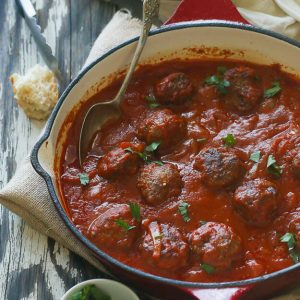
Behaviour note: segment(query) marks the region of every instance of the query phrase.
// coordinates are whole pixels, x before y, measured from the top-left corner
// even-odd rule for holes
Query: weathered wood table
[[[28,226],[17,216],[11,213],[7,209],[0,205],[0,300],[39,299],[43,300],[58,299],[73,285],[83,280],[105,276],[77,256],[45,236],[40,234]],[[37,63],[43,63],[31,34],[24,21],[18,14],[13,0],[0,0],[0,148],[0,189],[7,183],[24,157],[28,154],[44,124],[30,121],[18,107],[14,100],[11,87],[8,78],[13,72],[25,73],[29,68]],[[38,12],[38,19],[47,39],[59,61],[64,79],[64,87],[77,74],[85,60],[95,39],[112,16],[116,9],[112,4],[97,0],[38,0],[32,1]]]

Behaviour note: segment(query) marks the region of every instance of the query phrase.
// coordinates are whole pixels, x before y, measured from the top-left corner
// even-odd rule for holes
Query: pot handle
[[[242,287],[220,288],[196,289],[198,288],[192,289],[194,288],[182,288],[182,290],[186,295],[186,299],[195,300],[209,300],[213,299],[224,300],[240,300],[244,298],[248,293],[251,290],[252,286],[244,286]]]
[[[236,8],[230,0],[182,0],[172,16],[165,22],[165,25],[181,22],[187,21],[202,20],[218,20],[238,22],[241,23],[248,24],[250,23],[241,16]]]

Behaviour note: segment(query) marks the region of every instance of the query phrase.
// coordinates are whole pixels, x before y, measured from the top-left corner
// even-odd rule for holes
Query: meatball
[[[242,113],[247,112],[254,108],[255,106],[261,99],[263,94],[263,90],[262,86],[260,82],[257,78],[254,70],[248,67],[241,66],[227,70],[224,75],[224,79],[230,82],[229,92],[226,96],[226,102]]]
[[[128,204],[115,204],[110,206],[93,221],[90,226],[88,232],[88,236],[97,246],[101,247],[105,247],[123,249],[127,249],[131,247],[135,240],[137,236],[138,232],[138,225],[136,219],[132,215]],[[125,227],[128,225],[128,228]]]
[[[277,190],[276,185],[264,179],[257,178],[253,180],[245,182],[243,185],[237,188],[233,196],[233,205],[236,210],[248,224],[252,225],[256,227],[263,227],[269,224],[273,219],[277,210],[279,203],[278,194]]]
[[[140,190],[143,197],[149,204],[153,205],[157,205],[170,198],[178,196],[180,194],[182,185],[182,180],[177,166],[170,164],[159,165],[155,163],[151,163],[143,167],[138,177],[137,185]]]
[[[134,151],[141,151],[141,145],[137,145],[129,143],[122,143],[120,146],[113,149],[107,153],[99,160],[98,167],[98,174],[103,177],[108,179],[119,176],[130,175],[136,174],[139,168],[140,160],[138,155]]]
[[[141,253],[150,264],[153,264],[162,269],[177,269],[185,266],[187,263],[189,251],[189,247],[186,239],[180,231],[176,228],[167,224],[159,224],[156,222],[151,222],[148,228],[148,232],[144,236],[140,246]]]
[[[199,258],[202,263],[208,264],[220,270],[223,270],[229,268],[234,260],[238,258],[241,252],[241,241],[239,237],[234,233],[230,227],[224,224],[220,223],[212,222],[208,222],[192,232],[189,237],[189,241],[191,249]]]
[[[190,80],[186,74],[179,72],[173,73],[167,76],[157,83],[155,87],[155,95],[161,104],[174,104],[181,103],[191,97],[194,89],[192,84]]]
[[[300,153],[298,153],[294,158],[292,162],[292,171],[293,173],[296,178],[300,179]]]
[[[201,151],[195,158],[194,167],[201,172],[201,176],[204,183],[211,187],[216,188],[220,188],[227,187],[237,182],[245,171],[240,160],[237,155],[232,152],[222,150],[215,148],[206,148]]]
[[[170,148],[179,142],[184,136],[186,132],[186,125],[184,119],[178,116],[168,109],[154,110],[143,123],[139,130],[139,134],[141,138],[145,140],[147,144],[152,144],[150,143],[160,141],[159,151],[166,152],[170,151]]]
[[[291,220],[289,224],[289,231],[295,235],[297,248],[300,250],[300,211],[293,213],[292,216]]]

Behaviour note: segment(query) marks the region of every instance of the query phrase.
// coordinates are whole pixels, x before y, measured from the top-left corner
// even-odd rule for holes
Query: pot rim
[[[40,137],[34,146],[30,155],[31,163],[36,172],[43,177],[46,183],[48,190],[56,208],[64,222],[74,235],[80,241],[91,251],[94,256],[114,265],[119,268],[132,274],[140,277],[161,283],[188,288],[217,288],[236,287],[250,285],[257,283],[285,274],[294,270],[300,268],[300,263],[291,266],[275,272],[261,276],[249,279],[236,281],[206,283],[185,281],[172,279],[151,274],[126,265],[110,256],[98,248],[78,231],[67,215],[62,206],[55,191],[50,175],[44,170],[39,161],[38,156],[39,151],[42,145],[49,137],[58,112],[63,103],[70,92],[88,71],[111,54],[128,45],[138,40],[137,36],[113,48],[85,67],[69,84],[60,97],[50,116]],[[297,47],[300,48],[300,42],[293,39],[272,31],[237,22],[212,20],[210,21],[195,21],[183,22],[167,25],[157,29],[152,30],[149,35],[154,36],[158,34],[170,31],[194,27],[224,27],[250,31],[275,38]]]

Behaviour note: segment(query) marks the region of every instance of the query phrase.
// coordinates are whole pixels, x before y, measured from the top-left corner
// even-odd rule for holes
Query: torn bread
[[[33,67],[23,76],[15,73],[10,76],[10,81],[13,87],[14,96],[18,104],[24,111],[29,118],[40,120],[43,120],[47,118],[51,112],[58,99],[58,89],[56,79],[52,71],[38,64]]]

